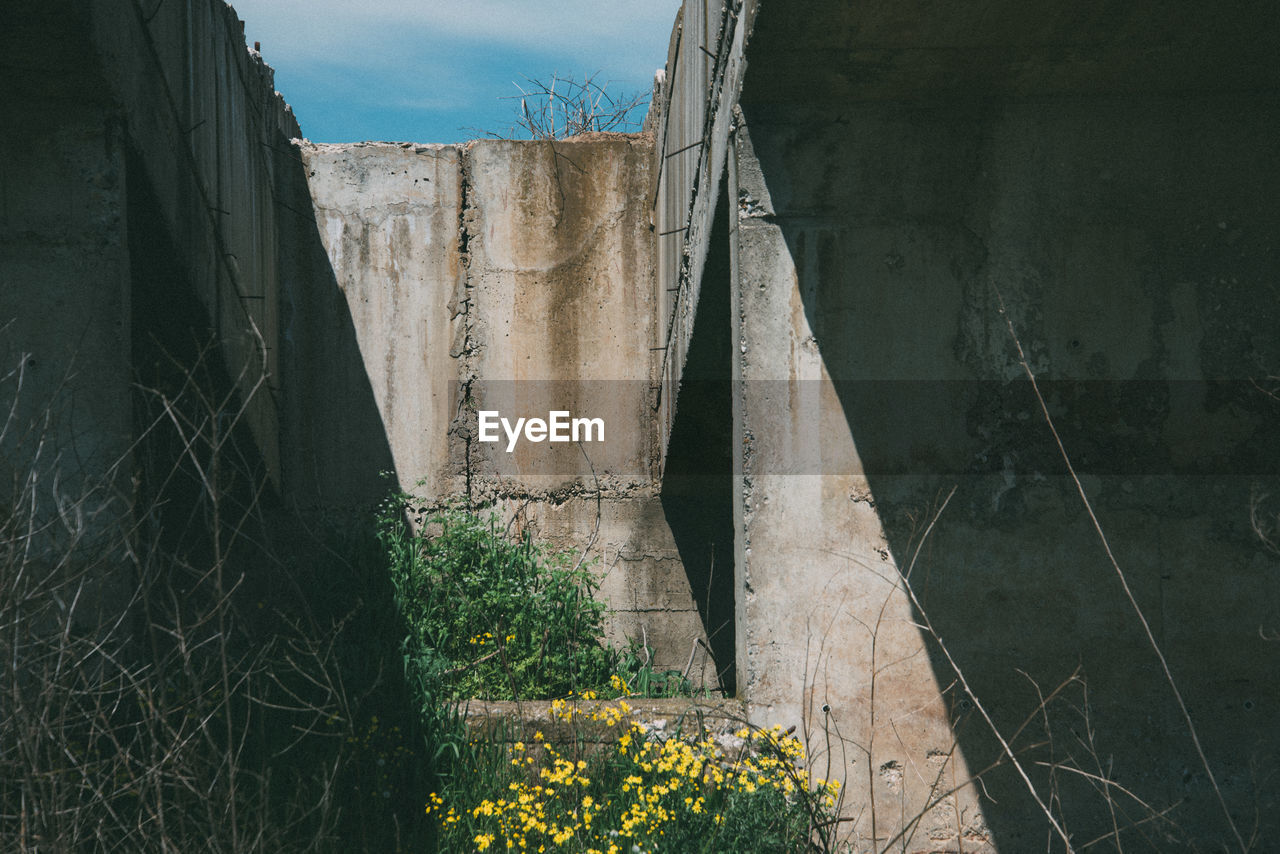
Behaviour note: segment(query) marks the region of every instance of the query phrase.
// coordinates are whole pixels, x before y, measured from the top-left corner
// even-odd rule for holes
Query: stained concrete
[[[605,442],[579,447],[524,444],[508,455],[504,445],[471,442],[470,475],[499,489],[506,478],[551,490],[576,483],[591,488],[596,477],[620,489],[652,486],[655,439],[650,411],[658,329],[652,253],[645,201],[651,189],[652,138],[644,135],[536,144],[501,141],[471,142],[466,153],[469,210],[464,225],[468,239],[468,349],[461,369],[471,382],[476,407],[543,417],[552,408],[605,420]]]
[[[301,145],[296,150],[307,175],[308,205],[314,209],[314,226],[306,226],[327,252],[311,260],[312,279],[301,278],[289,291],[294,320],[289,329],[292,376],[297,378],[289,422],[297,441],[289,449],[291,491],[299,505],[340,506],[376,500],[394,485],[376,478],[379,468],[398,472],[402,489],[413,490],[421,478],[427,491],[437,491],[448,466],[451,381],[442,367],[454,364],[450,354],[461,324],[451,307],[462,273],[458,225],[462,201],[460,154],[455,146]],[[370,388],[376,417],[368,417],[364,388]],[[332,288],[322,275],[331,266]]]
[[[315,319],[302,319],[294,346],[319,360],[295,363],[299,376],[316,385],[288,421],[304,440],[296,468],[304,473],[310,456],[330,475],[309,496],[340,505],[350,501],[353,484],[364,498],[377,497],[362,439],[386,439],[399,487],[430,507],[456,502],[489,507],[557,547],[586,553],[613,613],[608,630],[615,641],[648,639],[660,667],[688,668],[714,685],[717,670],[698,639],[706,636],[657,492],[658,432],[653,410],[659,320],[646,201],[652,194],[652,136],[611,134],[554,142],[481,141],[458,146],[371,144],[297,147],[307,175],[316,228],[340,295],[339,316],[350,319],[359,373],[367,374],[378,415],[376,422],[353,423],[320,392],[332,382],[347,387],[346,370],[328,362]],[[545,417],[552,408],[605,421],[604,443],[520,444],[509,454],[504,443],[480,443],[476,412],[487,409],[512,417]]]
[[[4,41],[14,70],[4,96],[21,132],[6,136],[4,266],[3,309],[20,322],[10,327],[9,350],[30,352],[23,383],[34,416],[61,389],[55,440],[62,464],[97,480],[116,463],[126,486],[131,472],[130,448],[145,426],[125,403],[164,372],[165,354],[196,359],[202,342],[217,341],[217,363],[250,401],[245,419],[271,484],[289,505],[308,513],[367,510],[393,487],[419,493],[427,503],[496,502],[565,547],[591,548],[606,591],[617,603],[616,636],[649,637],[663,666],[696,666],[715,674],[696,638],[705,635],[659,499],[660,427],[653,417],[662,321],[654,269],[651,209],[656,174],[652,135],[599,137],[538,144],[312,146],[302,136],[260,56],[246,49],[239,20],[225,4],[203,0],[159,4],[149,17],[120,0],[101,0],[80,11],[67,3],[26,10],[13,21]],[[510,455],[476,440],[475,410],[514,407],[527,417],[560,407],[607,422],[603,445],[522,447]]]

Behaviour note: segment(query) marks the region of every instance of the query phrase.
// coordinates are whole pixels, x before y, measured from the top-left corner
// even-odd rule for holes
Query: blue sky
[[[276,70],[276,87],[293,107],[306,137],[317,142],[345,142],[365,140],[455,142],[483,135],[474,129],[507,133],[514,121],[519,102],[513,81],[527,86],[524,76],[548,80],[553,73],[581,78],[591,75],[616,95],[650,91],[655,70],[662,67],[680,0],[341,0],[231,0],[245,24],[248,43],[261,42],[264,59]]]

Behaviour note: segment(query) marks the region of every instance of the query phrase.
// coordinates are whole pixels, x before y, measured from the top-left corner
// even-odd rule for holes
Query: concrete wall
[[[134,156],[135,173],[129,177],[149,195],[163,232],[155,242],[167,241],[177,255],[175,291],[195,296],[211,323],[231,375],[244,373],[240,390],[251,399],[246,419],[269,471],[278,484],[278,323],[279,281],[277,236],[282,217],[293,216],[276,205],[277,185],[288,181],[297,163],[282,159],[284,141],[299,134],[297,123],[281,97],[274,91],[272,70],[245,46],[242,26],[231,7],[216,0],[190,0],[160,4],[146,16],[138,5],[117,0],[99,0],[90,5],[91,36],[96,60],[116,106]],[[146,252],[152,241],[138,240],[138,252]],[[250,392],[266,376],[266,384]]]
[[[1280,588],[1280,565],[1251,528],[1251,502],[1275,491],[1276,404],[1252,382],[1274,373],[1280,175],[1268,143],[1280,106],[1273,73],[1246,40],[1232,69],[1214,64],[1247,31],[1274,42],[1274,18],[1187,19],[1184,32],[1151,10],[1081,10],[1070,31],[1078,49],[1053,53],[1054,13],[1021,31],[996,14],[962,23],[890,9],[816,5],[797,15],[764,8],[757,19],[731,169],[737,381],[738,682],[759,723],[807,721],[839,736],[858,836],[879,848],[905,829],[911,850],[1023,850],[1064,847],[1005,758],[982,718],[975,697],[1018,753],[1038,791],[1077,846],[1120,828],[1124,851],[1239,846],[1141,624],[1125,594],[1026,382],[1005,322],[1012,321],[1116,557],[1185,697],[1227,808],[1243,833],[1276,834],[1275,728],[1277,644],[1266,639]],[[1112,33],[1133,31],[1146,40],[1123,57]],[[936,639],[941,638],[973,690],[964,691]],[[1160,72],[1170,66],[1204,70],[1196,79]],[[908,572],[921,608],[911,602],[899,572]],[[910,818],[947,794],[919,826]],[[981,772],[982,785],[947,791]],[[1039,699],[1065,685],[1043,714]],[[944,32],[951,49],[929,49]],[[1164,23],[1142,31],[1147,14]]]
[[[804,723],[848,779],[846,809],[863,844],[912,850],[1020,850],[1044,844],[1046,823],[974,705],[980,701],[1076,844],[1122,829],[1125,851],[1232,845],[1214,782],[1238,826],[1275,836],[1275,615],[1280,569],[1253,527],[1276,513],[1274,374],[1280,172],[1269,155],[1280,110],[1275,11],[1177,3],[1177,15],[1142,4],[1026,4],[994,0],[957,11],[891,4],[687,3],[674,37],[654,135],[457,146],[284,144],[300,133],[228,6],[209,0],[63,2],[21,9],[0,36],[9,73],[0,105],[11,120],[0,147],[0,322],[19,428],[52,412],[47,473],[132,471],[131,383],[167,329],[211,332],[244,393],[265,376],[248,416],[265,468],[297,508],[350,508],[378,500],[393,483],[435,505],[458,499],[489,505],[557,545],[591,549],[620,636],[646,636],[663,666],[686,667],[739,689],[757,723]],[[1022,375],[1005,322],[1014,326],[1115,555],[1188,703],[1215,780],[1200,764],[1171,691]],[[479,441],[476,412],[487,407],[530,417],[558,407],[607,420],[604,445],[527,446],[512,454]],[[4,476],[23,471],[33,450],[8,431]]]
[[[604,135],[554,143],[487,141],[458,146],[375,144],[298,147],[308,175],[316,224],[340,299],[332,311],[315,312],[314,281],[289,289],[299,323],[290,327],[288,361],[312,388],[294,392],[287,427],[299,438],[287,469],[299,497],[335,504],[380,497],[390,485],[369,480],[384,452],[400,487],[432,505],[450,501],[489,504],[558,546],[589,550],[599,567],[603,594],[616,611],[611,630],[616,636],[648,637],[662,666],[685,668],[693,650],[696,667],[716,673],[696,640],[704,634],[659,497],[657,474],[658,425],[653,415],[660,329],[647,201],[652,198],[652,136]],[[510,417],[543,417],[554,408],[606,421],[604,443],[522,445],[508,454],[504,444],[480,443],[476,413],[493,408]],[[359,392],[350,390],[352,373],[367,376],[377,416],[369,419]]]
[[[110,529],[128,480],[133,417],[127,404],[131,379],[130,342],[129,256],[125,232],[125,156],[122,135],[111,107],[92,91],[82,96],[73,89],[32,95],[10,92],[0,104],[10,122],[0,141],[0,395],[5,414],[0,423],[0,510],[18,507],[23,497],[36,499],[37,528],[54,515],[53,498],[45,485],[58,477],[66,499],[79,498],[120,465],[121,477],[107,477],[107,485],[90,498],[86,518]]]
[[[458,246],[461,199],[460,151],[450,146],[402,147],[394,145],[318,146],[303,144],[294,148],[308,175],[299,206],[314,213],[314,222],[301,221],[289,244],[300,248],[309,238],[321,251],[293,256],[307,259],[285,287],[287,324],[282,348],[289,382],[285,392],[286,492],[301,507],[356,506],[378,500],[397,485],[411,492],[421,478],[430,492],[444,491],[447,474],[453,351],[462,324],[452,307],[464,273]],[[400,474],[399,484],[378,477],[381,470]]]
[[[98,0],[83,9],[69,2],[24,10],[4,35],[16,71],[3,96],[16,130],[4,140],[3,308],[10,362],[24,352],[22,420],[42,413],[60,392],[53,449],[92,480],[116,466],[125,488],[137,467],[129,452],[147,420],[133,409],[136,383],[157,384],[170,356],[194,360],[204,342],[217,341],[217,363],[252,400],[246,417],[265,471],[291,506],[304,510],[367,507],[396,485],[431,499],[493,502],[561,545],[590,549],[600,560],[603,591],[622,612],[612,631],[650,639],[663,666],[693,667],[716,678],[698,638],[705,636],[657,483],[662,433],[654,416],[664,326],[654,270],[652,210],[656,170],[652,137],[610,137],[540,145],[493,142],[464,147],[288,145],[301,131],[273,87],[271,71],[246,46],[231,7],[209,0],[168,1],[152,9],[122,0]],[[562,406],[610,424],[604,445],[522,448],[513,455],[477,441],[475,411],[485,405],[534,416]]]
[[[7,14],[2,43],[6,66],[2,100],[7,129],[0,143],[0,305],[5,373],[21,364],[22,374],[9,376],[4,393],[21,401],[6,437],[5,465],[21,474],[38,452],[69,496],[95,483],[104,487],[95,500],[115,509],[86,516],[109,528],[131,502],[134,442],[141,428],[130,403],[143,376],[139,362],[164,358],[149,342],[152,332],[175,332],[190,305],[200,305],[201,327],[217,340],[233,375],[247,365],[244,395],[267,374],[273,382],[277,269],[275,185],[285,171],[276,152],[284,139],[297,134],[297,125],[272,86],[272,71],[246,50],[240,25],[230,7],[213,0],[166,1],[144,16],[139,4],[117,0],[28,4]],[[247,418],[268,471],[278,475],[276,406],[269,387],[254,391]],[[46,444],[37,450],[34,438],[43,430]]]
[[[902,832],[913,852],[922,844],[982,850],[989,837],[975,793],[963,786],[971,771],[952,734],[949,702],[931,668],[928,651],[896,571],[908,568],[911,552],[894,553],[883,526],[880,501],[860,463],[860,437],[849,428],[835,383],[835,371],[814,328],[824,320],[806,313],[805,293],[825,277],[796,258],[785,226],[788,208],[775,209],[752,145],[757,129],[753,123],[738,127],[730,188],[739,202],[734,242],[736,339],[743,343],[735,357],[734,439],[736,484],[734,509],[737,532],[737,667],[739,687],[757,723],[803,724],[816,734],[821,761],[833,761],[843,772],[847,813],[858,818],[852,834],[879,849]],[[915,814],[946,795],[920,826],[912,826]],[[897,425],[898,411],[875,408]],[[864,363],[881,368],[885,357],[877,355]]]
[[[677,415],[679,392],[692,340],[707,257],[712,247],[712,230],[723,179],[732,111],[739,93],[746,66],[745,50],[757,4],[752,0],[690,0],[683,5],[673,29],[666,65],[650,112],[656,133],[655,169],[657,177],[651,220],[656,233],[656,265],[663,322],[660,410],[662,451],[665,455]]]

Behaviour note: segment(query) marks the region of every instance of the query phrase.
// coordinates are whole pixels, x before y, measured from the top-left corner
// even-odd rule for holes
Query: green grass
[[[404,520],[404,498],[387,503],[379,528],[388,556],[391,576],[408,634],[405,644],[406,665],[414,682],[425,686],[431,702],[446,702],[469,698],[502,699],[552,698],[607,685],[618,656],[602,642],[605,605],[593,597],[598,585],[589,569],[575,563],[572,554],[550,552],[527,536],[507,538],[494,515],[486,519],[459,511],[448,511],[427,519],[425,528],[438,531],[432,537],[412,533]]]

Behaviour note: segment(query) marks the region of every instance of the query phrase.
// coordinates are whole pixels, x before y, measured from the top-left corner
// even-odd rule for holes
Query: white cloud
[[[322,61],[387,66],[411,57],[408,45],[419,44],[421,50],[470,42],[494,51],[514,49],[564,55],[585,62],[626,66],[607,69],[611,72],[634,74],[659,68],[665,60],[666,41],[679,4],[678,0],[577,0],[367,0],[237,0],[233,4],[244,21],[249,41],[262,41],[265,58],[293,62]],[[571,70],[584,74],[594,67]]]

